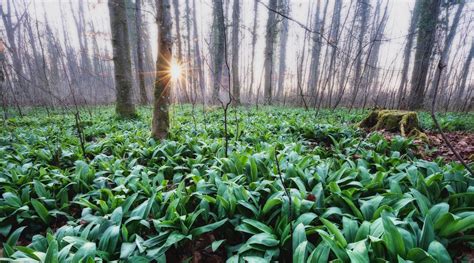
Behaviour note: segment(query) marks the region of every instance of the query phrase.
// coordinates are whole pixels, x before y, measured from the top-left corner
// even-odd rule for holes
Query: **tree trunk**
[[[421,0],[416,0],[415,6],[413,12],[410,22],[409,30],[406,39],[406,43],[403,58],[404,56],[403,64],[402,73],[401,71],[402,77],[398,92],[398,108],[404,108],[408,75],[408,71],[410,62],[413,45],[415,39],[417,26],[419,21],[420,15],[420,8]]]
[[[359,32],[357,44],[357,51],[360,55],[357,57],[357,61],[355,67],[354,83],[351,101],[351,108],[356,100],[359,91],[361,80],[363,76],[363,64],[364,58],[363,54],[364,42],[368,26],[368,18],[370,14],[370,0],[358,0],[358,6],[359,4],[357,15],[360,19],[359,24]]]
[[[440,6],[441,0],[420,0],[420,19],[418,24],[417,45],[415,55],[414,67],[412,72],[411,89],[408,104],[408,108],[411,110],[419,109],[423,107],[423,100],[425,93],[427,76],[430,65],[430,60],[435,42],[436,34],[436,27],[440,10]]]
[[[140,104],[145,105],[148,103],[148,99],[146,90],[145,75],[145,69],[144,52],[142,40],[143,35],[142,26],[142,11],[141,13],[142,5],[142,0],[136,0],[135,6],[136,8],[136,23],[137,37],[136,41],[137,51],[137,67],[139,84],[140,100]]]
[[[132,101],[132,75],[129,40],[127,19],[124,0],[109,0],[108,4],[109,8],[111,30],[112,34],[113,57],[115,76],[116,98],[117,101],[116,106],[116,112],[120,118],[121,117],[129,118],[135,116],[135,107]]]
[[[453,21],[448,33],[447,34],[444,42],[444,46],[442,52],[441,57],[445,58],[444,62],[445,60],[446,62],[449,55],[450,47],[451,47],[460,21],[462,12],[464,8],[465,3],[460,3],[458,8],[454,16]],[[431,92],[429,97],[432,98],[434,95],[434,91],[437,80],[440,79],[440,81],[443,77],[445,71],[443,70],[436,70],[434,78],[435,81],[432,82]],[[449,6],[449,4],[446,8],[446,13],[448,17],[449,12],[448,10]],[[450,26],[449,25],[449,20],[446,16],[446,20],[447,26]],[[443,75],[439,76],[437,75],[442,73]],[[442,86],[443,87],[441,83],[440,86]]]
[[[182,51],[181,31],[180,16],[180,5],[179,0],[173,0],[174,15],[175,21],[176,40],[177,46],[177,59],[180,64],[183,62]],[[184,92],[184,98],[186,102],[189,102],[189,96],[187,87],[186,82],[183,82],[181,77],[177,80],[178,82],[179,90]],[[180,95],[182,94],[178,94],[176,95]]]
[[[169,127],[169,117],[170,85],[171,76],[170,71],[170,63],[172,59],[172,45],[173,39],[171,34],[172,22],[170,11],[171,6],[170,5],[169,0],[156,0],[157,12],[158,36],[158,47],[159,47],[156,65],[156,77],[154,93],[154,99],[152,123],[152,137],[158,140],[161,140],[167,138]]]
[[[288,34],[289,20],[287,19],[283,19],[282,23],[280,39],[279,63],[279,68],[277,92],[277,98],[280,99],[283,93],[286,75],[285,76],[286,70],[286,55],[288,38]],[[289,0],[280,0],[281,10],[282,14],[289,15],[290,11],[289,6]]]
[[[277,7],[277,0],[269,0],[269,7],[268,18],[266,28],[266,41],[264,55],[264,82],[265,80],[264,89],[264,103],[269,106],[272,102],[272,92],[273,70],[273,61],[274,45],[275,39],[277,35],[276,25],[277,21],[275,11]]]
[[[255,77],[254,73],[255,67],[254,69],[255,55],[255,51],[257,39],[258,13],[258,1],[254,1],[254,16],[252,32],[252,44],[251,59],[250,82],[248,96],[250,101],[251,96],[254,86]]]
[[[460,103],[458,104],[461,105],[466,104],[462,102],[462,101],[464,97],[464,94],[467,89],[467,82],[469,74],[470,65],[473,59],[474,55],[474,38],[471,42],[471,46],[468,54],[463,66],[461,74],[461,78],[460,82],[459,89],[457,96],[456,103]]]
[[[203,104],[206,105],[205,83],[205,81],[202,63],[201,53],[200,48],[200,44],[198,36],[197,20],[196,15],[196,6],[195,4],[196,0],[193,0],[193,30],[194,48],[194,52],[196,63],[196,69],[198,73],[198,79],[200,91],[201,91],[202,99]]]
[[[213,0],[213,7],[214,9],[212,31],[212,47],[211,54],[213,54],[213,88],[212,99],[214,104],[217,104],[220,100],[219,95],[220,85],[221,87],[222,72],[224,60],[224,46],[226,41],[224,31],[223,32],[224,27],[221,25],[225,23],[224,18],[224,13],[222,0]]]
[[[240,0],[234,0],[233,6],[232,17],[233,24],[232,27],[232,92],[232,97],[234,105],[240,105],[240,92],[239,69],[239,38],[240,4]]]

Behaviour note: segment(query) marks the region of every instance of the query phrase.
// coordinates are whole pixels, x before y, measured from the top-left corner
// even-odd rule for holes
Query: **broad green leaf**
[[[385,241],[387,248],[394,257],[397,255],[401,255],[403,258],[406,254],[404,241],[400,233],[397,228],[387,214],[388,213],[382,213],[383,228],[384,228],[383,240]]]
[[[226,223],[228,219],[224,219],[214,223],[199,227],[192,229],[191,232],[190,232],[193,237],[196,237],[202,234],[213,231]]]
[[[439,242],[435,240],[436,241],[431,242],[431,243],[428,248],[428,253],[433,257],[439,262],[448,263],[452,262],[452,260],[449,253],[443,245]]]
[[[49,224],[51,217],[48,212],[48,211],[44,205],[42,203],[35,199],[32,199],[31,201],[32,205],[37,213],[41,219],[45,224]]]
[[[343,248],[347,246],[347,242],[342,233],[335,225],[328,220],[324,219],[325,218],[320,218],[321,222],[326,226],[329,231],[330,232],[334,235],[336,240],[340,245]]]

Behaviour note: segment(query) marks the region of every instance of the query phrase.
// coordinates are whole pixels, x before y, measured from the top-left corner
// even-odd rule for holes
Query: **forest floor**
[[[174,262],[270,262],[325,262],[333,260],[365,262],[377,260],[443,262],[473,259],[474,221],[474,181],[463,166],[457,163],[433,127],[428,113],[419,112],[419,120],[428,137],[427,142],[382,131],[368,133],[357,128],[357,123],[365,117],[367,111],[323,110],[318,113],[297,108],[264,107],[258,109],[232,108],[228,117],[228,150],[224,142],[223,110],[217,109],[203,111],[199,106],[194,112],[190,106],[173,106],[171,114],[171,132],[168,140],[158,142],[150,138],[151,108],[140,108],[138,119],[122,120],[115,118],[112,106],[83,109],[78,123],[73,114],[47,113],[40,109],[30,110],[24,118],[14,117],[2,121],[0,132],[0,245],[2,257],[45,262],[57,257],[60,261],[103,261],[146,262],[152,260]],[[467,162],[472,164],[474,144],[474,114],[439,114],[439,120],[448,137]]]

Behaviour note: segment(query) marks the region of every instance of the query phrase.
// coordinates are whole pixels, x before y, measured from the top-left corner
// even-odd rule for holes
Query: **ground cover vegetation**
[[[244,108],[230,108],[228,116],[228,149],[225,153],[223,113],[219,108],[205,111],[187,106],[174,106],[171,110],[171,123],[169,138],[159,143],[150,137],[151,109],[143,107],[138,109],[138,118],[130,120],[117,119],[112,107],[91,108],[81,112],[80,121],[75,115],[33,110],[24,117],[12,117],[2,123],[0,135],[0,241],[4,260],[39,262],[95,262],[100,261],[147,262],[154,260],[160,262],[328,262],[448,262],[472,259],[474,232],[474,181],[461,164],[434,157],[432,161],[424,160],[424,154],[433,150],[429,144],[415,143],[416,139],[358,129],[357,125],[368,113],[363,111],[323,110],[318,112],[276,107]],[[473,114],[440,114],[439,120],[445,131],[472,132],[474,128]],[[419,113],[421,128],[428,133],[434,128],[428,113]]]

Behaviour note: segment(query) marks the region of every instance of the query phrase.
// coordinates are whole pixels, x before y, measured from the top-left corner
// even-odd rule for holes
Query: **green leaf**
[[[330,248],[325,242],[320,242],[319,244],[310,255],[307,262],[310,263],[327,263],[328,261],[329,256]]]
[[[321,230],[316,230],[324,241],[330,248],[338,258],[345,262],[349,260],[349,258],[347,252],[343,249],[341,248],[340,244],[339,244],[333,240],[331,238],[326,232]]]
[[[22,205],[22,203],[19,197],[15,194],[11,192],[4,192],[2,196],[7,204],[15,208],[20,208]]]
[[[462,218],[456,219],[443,227],[441,229],[439,233],[440,235],[445,237],[474,228],[474,215],[469,215],[469,216]]]
[[[225,241],[225,239],[223,239],[221,240],[213,241],[211,245],[211,248],[213,252],[217,251],[217,250]]]
[[[295,228],[293,232],[293,237],[292,235],[293,240],[292,241],[292,245],[293,253],[297,253],[295,252],[298,246],[305,241],[307,241],[305,229],[305,226],[301,223],[295,227]]]
[[[11,247],[15,246],[18,241],[19,238],[22,232],[26,227],[24,226],[16,229],[9,237],[6,242],[6,244],[7,244]]]
[[[110,252],[108,253],[113,254],[117,245],[120,234],[120,226],[115,225],[111,225],[113,226],[108,227],[105,231],[101,236],[99,243],[99,248],[100,250]]]
[[[406,258],[409,260],[410,260],[417,263],[437,263],[437,261],[430,255],[427,252],[420,248],[413,248],[409,250]]]
[[[266,214],[270,211],[276,206],[277,206],[283,203],[283,201],[279,198],[268,199],[264,206],[262,212],[264,213],[262,214]]]
[[[127,242],[123,242],[125,243],[122,243],[120,253],[120,259],[125,259],[132,255],[132,254],[135,250],[136,246],[137,246],[135,242],[131,243]]]
[[[35,260],[40,261],[42,260],[35,254],[35,250],[32,249],[28,247],[20,246],[15,246],[14,248],[19,251],[25,254],[29,257]]]
[[[334,224],[327,220],[323,218],[320,218],[320,219],[325,226],[326,226],[330,233],[332,233],[335,237],[336,241],[341,245],[339,246],[343,247],[343,248],[347,246],[347,242],[342,233]]]
[[[213,231],[226,223],[228,219],[224,219],[214,223],[199,227],[192,229],[191,232],[190,232],[193,237],[196,237],[202,234]]]
[[[72,262],[76,263],[82,262],[86,262],[83,260],[90,259],[94,259],[94,258],[96,254],[96,244],[92,242],[85,242],[74,255],[72,259]]]
[[[400,255],[404,258],[406,254],[404,241],[400,233],[387,214],[387,213],[383,212],[382,215],[383,226],[384,230],[383,239],[385,241],[387,248],[390,252],[395,259],[396,255]]]
[[[35,199],[33,199],[32,198],[31,203],[37,213],[41,219],[45,224],[49,224],[51,217],[49,214],[48,210],[46,208],[42,203]]]
[[[428,253],[432,256],[439,262],[448,263],[452,262],[452,260],[449,253],[443,245],[439,242],[435,240],[436,241],[431,242],[431,243],[428,248]]]
[[[419,245],[422,249],[427,249],[431,242],[435,239],[435,235],[434,226],[432,218],[431,213],[428,213],[424,221],[424,222],[421,234]]]
[[[237,226],[236,229],[238,231],[244,232],[252,234],[257,234],[261,232],[265,232],[271,234],[273,234],[273,229],[268,226],[256,220],[250,219],[244,219],[241,225]]]
[[[305,262],[306,258],[308,241],[303,241],[294,249],[293,254],[293,262]]]
[[[368,251],[365,240],[360,241],[355,243],[350,244],[354,246],[352,250],[347,250],[348,255],[351,260],[351,263],[361,263],[370,262],[369,257]]]
[[[45,258],[44,262],[53,263],[58,263],[59,261],[58,247],[58,243],[56,240],[52,240],[48,245],[48,249],[47,249]]]

